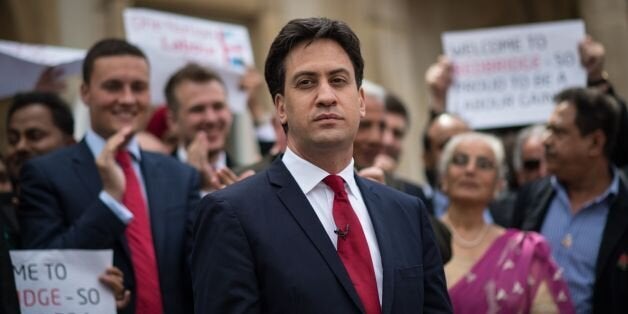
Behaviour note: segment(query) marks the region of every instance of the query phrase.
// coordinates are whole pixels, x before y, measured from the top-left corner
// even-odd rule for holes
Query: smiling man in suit
[[[354,138],[361,118],[365,115],[364,94],[361,88],[363,65],[358,38],[345,23],[324,18],[294,19],[282,29],[270,48],[265,67],[265,76],[280,120],[287,132],[288,149],[269,168],[253,177],[206,196],[199,207],[199,217],[194,227],[195,243],[192,254],[192,269],[196,311],[203,313],[450,313],[451,308],[446,289],[442,265],[425,209],[418,199],[355,175],[352,155]]]
[[[105,39],[95,44],[87,53],[83,66],[82,99],[89,108],[91,128],[80,143],[28,161],[22,169],[19,217],[24,247],[34,249],[114,249],[114,264],[125,273],[125,285],[132,293],[132,301],[124,313],[192,313],[191,284],[186,252],[186,226],[199,197],[199,177],[196,171],[170,157],[141,151],[134,135],[140,128],[149,108],[149,66],[146,57],[137,47],[119,39]]]

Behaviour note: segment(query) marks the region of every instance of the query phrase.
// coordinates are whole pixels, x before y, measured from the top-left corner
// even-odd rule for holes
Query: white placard
[[[33,89],[43,71],[47,68],[51,67],[63,74],[59,77],[61,78],[69,75],[79,74],[81,70],[82,64],[85,54],[85,50],[51,46],[27,44],[2,40],[0,40],[0,83],[0,98],[9,96],[21,91],[28,91]]]
[[[115,299],[111,291],[99,282],[98,277],[104,273],[106,268],[113,264],[113,255],[112,250],[19,250],[10,252],[14,270],[14,275],[22,314],[67,314],[71,313],[90,314],[112,314],[116,313]]]
[[[246,94],[239,89],[239,79],[247,67],[254,64],[253,57],[248,30],[244,26],[212,21],[180,15],[139,8],[127,8],[124,12],[124,21],[127,39],[141,48],[148,56],[151,66],[151,99],[154,104],[165,104],[164,88],[169,76],[188,62],[195,62],[210,67],[221,75],[227,86],[229,104],[233,112],[240,112],[246,109]]]
[[[454,63],[454,79],[447,95],[447,111],[460,115],[475,129],[516,126],[546,121],[553,108],[552,96],[566,87],[586,86],[586,73],[580,62],[578,44],[584,37],[584,23],[579,20],[566,21],[443,33],[442,38],[445,55]]]

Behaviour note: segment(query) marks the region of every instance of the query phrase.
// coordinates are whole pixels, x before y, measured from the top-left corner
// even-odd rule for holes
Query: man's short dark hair
[[[410,120],[408,112],[405,106],[401,100],[393,94],[387,93],[384,101],[385,105],[385,109],[387,113],[395,114],[403,117],[407,125],[409,126]]]
[[[140,48],[124,40],[115,38],[110,38],[108,39],[104,39],[97,42],[89,49],[83,62],[82,73],[84,82],[89,83],[94,67],[95,62],[98,58],[105,57],[130,55],[142,58],[148,62],[147,58]]]
[[[619,124],[619,119],[620,111],[617,102],[609,96],[605,95],[594,89],[580,88],[569,88],[558,93],[554,98],[554,102],[558,104],[566,102],[574,106],[576,112],[575,125],[583,136],[591,133],[596,130],[601,129],[606,137],[606,142],[604,148],[605,155],[610,158],[615,148]]]
[[[285,85],[285,59],[292,49],[303,42],[309,44],[316,40],[323,39],[329,39],[334,41],[340,45],[347,54],[353,65],[356,82],[358,88],[361,86],[363,77],[364,63],[361,53],[359,40],[355,33],[344,22],[333,20],[326,18],[305,18],[292,20],[285,25],[274,40],[269,50],[265,65],[265,78],[272,98],[274,99],[277,94],[283,94]]]
[[[214,81],[218,81],[225,88],[225,84],[218,74],[205,67],[195,63],[190,63],[177,71],[169,78],[164,91],[168,107],[174,114],[178,111],[180,104],[175,94],[175,89],[185,81],[191,81],[195,83],[204,83]]]
[[[19,93],[14,96],[7,113],[6,126],[7,128],[12,117],[17,111],[32,105],[42,105],[49,109],[52,116],[53,124],[67,136],[73,136],[74,130],[74,119],[67,103],[54,93],[34,91],[33,92]]]

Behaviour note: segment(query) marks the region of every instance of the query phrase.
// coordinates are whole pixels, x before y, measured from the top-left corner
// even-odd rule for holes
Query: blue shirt
[[[574,214],[572,210],[567,192],[554,176],[550,177],[551,183],[556,193],[551,202],[540,232],[548,241],[552,248],[552,254],[557,263],[563,270],[563,277],[567,283],[577,313],[591,313],[596,264],[598,254],[610,206],[619,189],[619,177],[617,171],[613,168],[613,177],[610,185],[603,193],[590,202],[584,205]]]
[[[133,215],[129,209],[106,192],[102,190],[99,195],[100,200],[112,210],[112,211],[123,223],[128,224],[133,219]],[[141,173],[139,165],[140,159],[141,157],[139,145],[134,136],[128,143],[126,148],[132,158],[132,166],[140,183],[144,198],[146,201],[146,192],[144,180]],[[105,139],[101,137],[92,130],[88,130],[85,137],[86,143],[95,158],[97,158],[103,150],[106,143]]]

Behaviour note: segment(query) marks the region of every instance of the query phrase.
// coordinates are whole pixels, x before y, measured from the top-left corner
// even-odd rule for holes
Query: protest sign
[[[22,314],[68,314],[72,313],[91,314],[116,314],[116,309],[114,297],[111,291],[99,282],[98,278],[113,261],[113,254],[111,250],[19,250],[10,252],[13,265],[15,281]]]
[[[580,62],[577,43],[584,38],[584,24],[580,21],[567,21],[444,33],[442,39],[445,55],[454,63],[454,73],[453,82],[447,93],[447,111],[458,114],[470,124],[472,128],[479,129],[516,126],[546,121],[553,108],[552,96],[566,87],[586,86],[586,73]]]
[[[127,38],[131,42],[139,46],[147,55],[151,64],[151,99],[154,104],[165,104],[164,87],[169,77],[177,70],[188,62],[194,62],[207,66],[219,74],[227,87],[229,104],[233,112],[240,112],[246,109],[246,94],[239,89],[239,79],[247,67],[254,64],[253,57],[248,30],[243,26],[206,20],[180,15],[139,8],[127,8],[124,12],[124,22]]]
[[[54,68],[56,73],[60,73],[59,78],[80,73],[84,56],[86,52],[84,50],[60,47],[41,45],[36,45],[0,40],[0,69],[2,69],[0,76],[0,98],[10,96],[17,92],[32,90],[44,70],[50,67]]]

